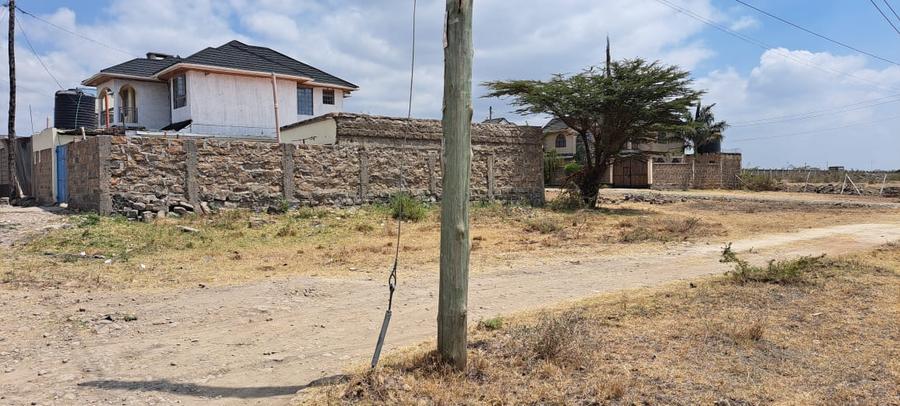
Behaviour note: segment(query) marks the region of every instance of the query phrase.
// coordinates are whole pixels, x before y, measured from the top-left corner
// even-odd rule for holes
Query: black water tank
[[[713,153],[717,153],[721,152],[721,141],[714,141],[702,145],[698,147],[696,153],[703,154]]]
[[[95,96],[90,95],[79,89],[59,90],[55,95],[54,118],[54,127],[62,129],[76,129],[82,127],[89,129],[97,128],[97,115],[95,111]]]

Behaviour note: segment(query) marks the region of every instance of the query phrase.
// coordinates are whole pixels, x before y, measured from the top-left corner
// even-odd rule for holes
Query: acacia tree
[[[591,207],[595,206],[601,178],[611,159],[629,143],[653,140],[657,131],[679,127],[686,111],[704,93],[691,89],[690,73],[677,67],[638,59],[611,61],[608,52],[605,70],[591,67],[578,74],[568,75],[556,74],[549,81],[527,80],[493,81],[482,83],[490,90],[484,97],[509,98],[519,114],[547,114],[557,117],[577,133],[585,148],[585,166],[576,177],[576,182],[585,201]]]
[[[723,138],[723,132],[729,125],[724,121],[716,121],[712,109],[716,104],[714,103],[703,107],[699,100],[694,113],[686,112],[683,126],[676,132],[677,138],[681,139],[697,153],[698,148],[710,143],[721,141]]]

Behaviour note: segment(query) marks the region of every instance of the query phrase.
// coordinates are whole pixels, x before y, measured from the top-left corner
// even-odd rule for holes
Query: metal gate
[[[615,160],[613,164],[613,185],[617,187],[649,187],[649,179],[646,159],[642,157],[620,157]]]
[[[56,171],[57,179],[56,183],[57,189],[56,197],[57,203],[65,203],[68,201],[67,178],[67,145],[56,146]]]

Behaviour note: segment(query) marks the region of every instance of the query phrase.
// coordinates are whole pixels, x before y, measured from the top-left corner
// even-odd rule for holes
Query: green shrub
[[[571,162],[567,164],[566,164],[564,168],[564,170],[567,175],[571,175],[575,173],[579,172],[583,169],[583,165],[577,162]]]
[[[500,317],[496,317],[491,319],[483,320],[479,321],[478,326],[481,329],[488,331],[500,330],[503,326],[503,319]]]
[[[417,222],[427,217],[428,211],[428,207],[421,201],[404,192],[394,194],[390,201],[390,209],[393,218]]]
[[[824,255],[818,256],[805,256],[791,260],[780,261],[770,260],[765,267],[753,266],[746,261],[737,257],[736,253],[731,248],[730,242],[723,249],[721,263],[735,263],[733,270],[726,273],[733,281],[742,284],[749,282],[757,282],[779,284],[797,284],[805,281],[808,273],[822,267]]]
[[[544,179],[545,183],[549,183],[553,180],[553,176],[557,173],[560,168],[562,168],[563,162],[556,151],[556,150],[545,151],[544,158],[544,163],[543,167],[544,171]]]

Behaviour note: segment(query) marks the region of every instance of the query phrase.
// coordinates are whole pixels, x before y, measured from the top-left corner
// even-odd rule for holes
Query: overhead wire
[[[874,0],[869,0],[870,2],[882,16],[885,20],[894,30],[899,36],[900,34],[900,30],[891,20],[881,9]]]
[[[29,48],[35,57],[46,72],[56,83],[60,90],[64,89],[59,81],[44,62],[33,46],[28,37],[20,20],[20,22],[16,26],[22,34]]]
[[[850,73],[828,68],[797,57],[780,49],[761,41],[737,32],[712,21],[688,9],[679,6],[667,0],[655,0],[655,1],[689,17],[692,18],[748,43],[752,44],[762,49],[773,52],[783,57],[804,65],[832,74],[845,76],[861,82],[865,82],[872,86],[894,92],[900,92],[900,89],[893,88],[885,86],[878,82],[867,79]]]
[[[900,115],[896,115],[877,120],[862,120],[846,124],[841,126],[816,129],[792,133],[782,134],[770,136],[766,136],[745,138],[730,138],[728,143],[733,143],[751,141],[782,138],[820,133],[855,127],[861,125],[865,125],[872,124],[900,119]]]
[[[16,8],[19,12],[44,23],[59,30],[78,37],[114,51],[122,53],[131,57],[135,57],[135,55],[128,51],[103,42],[79,33],[68,29],[23,9],[17,5]]]
[[[890,10],[896,18],[900,21],[900,15],[893,7],[888,0],[883,0],[883,1],[885,4]]]
[[[854,51],[877,59],[891,64],[900,66],[900,63],[894,61],[856,47],[811,30],[779,16],[765,10],[759,8],[742,0],[734,0],[734,1],[758,12],[795,28],[843,47]]]
[[[844,106],[803,113],[774,117],[730,123],[728,127],[749,127],[776,124],[795,121],[799,121],[826,116],[846,113],[892,103],[900,102],[900,95],[896,95],[874,100],[891,99],[875,103],[867,102],[861,102]]]

